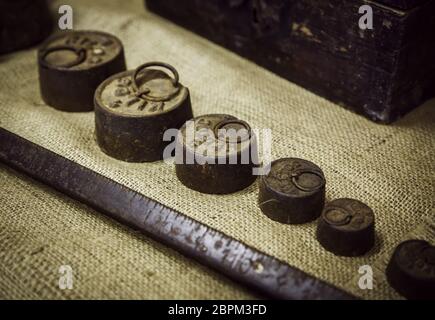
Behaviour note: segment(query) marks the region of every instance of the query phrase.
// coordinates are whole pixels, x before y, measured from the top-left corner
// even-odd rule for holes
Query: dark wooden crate
[[[390,123],[422,103],[429,97],[435,96],[435,0],[386,0],[378,1],[346,0],[171,0],[146,0],[147,5],[150,10],[214,41],[304,87],[375,121]],[[361,30],[357,24],[361,16],[357,10],[364,4],[372,5],[374,16],[374,30]]]

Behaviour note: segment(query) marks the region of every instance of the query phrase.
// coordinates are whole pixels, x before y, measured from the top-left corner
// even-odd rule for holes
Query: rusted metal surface
[[[158,241],[199,262],[260,293],[266,297],[280,299],[354,299],[355,297],[337,288],[284,263],[216,230],[211,228],[128,188],[67,159],[20,137],[4,129],[0,129],[0,160],[67,195],[88,205],[120,222],[140,231]]]
[[[177,142],[176,164],[175,166],[178,179],[187,187],[200,192],[212,194],[227,194],[241,190],[252,184],[257,179],[252,170],[258,163],[258,154],[256,138],[248,124],[230,115],[220,114],[211,114],[198,117],[192,120],[191,127],[186,124],[181,128]]]
[[[326,181],[322,170],[315,164],[306,160],[294,158],[282,158],[272,162],[269,174],[261,177],[258,201],[260,209],[270,218],[281,223],[294,224],[306,223],[314,220],[321,215],[325,200],[325,189]]]
[[[139,67],[135,70],[128,71],[117,74],[104,81],[98,88],[95,94],[95,118],[97,142],[102,150],[107,154],[117,159],[130,162],[148,162],[162,159],[164,149],[169,142],[165,142],[163,138],[165,131],[172,128],[179,129],[185,122],[193,117],[190,98],[189,90],[180,83],[178,73],[174,67],[162,62],[149,62]],[[150,69],[157,67],[163,68],[172,75],[160,70]]]
[[[90,111],[94,110],[94,93],[100,83],[113,74],[124,71],[126,66],[123,47],[121,41],[113,35],[97,31],[74,31],[72,32],[64,32],[50,37],[38,51],[38,64],[40,89],[43,100],[49,105],[61,110],[73,112]]]
[[[372,209],[362,202],[352,199],[345,198],[334,200],[326,204],[318,223],[317,238],[321,245],[329,251],[337,255],[346,256],[359,256],[365,254],[374,246],[375,240],[375,217]]]
[[[435,247],[425,241],[413,239],[403,242],[397,246],[390,260],[386,271],[387,279],[391,286],[400,294],[409,299],[435,300]]]
[[[423,1],[383,1],[389,4],[397,3],[400,7],[418,5],[412,9],[403,11],[375,1],[355,0],[203,0],[147,0],[146,4],[149,10],[173,21],[245,57],[287,79],[372,120],[384,123],[389,123],[399,118],[428,99],[435,96],[435,42],[435,20],[432,15],[435,10],[435,0]],[[373,10],[373,29],[361,29],[359,25],[360,18],[359,7],[369,4]]]
[[[53,26],[53,20],[46,0],[2,0],[0,3],[0,54],[7,53],[26,48],[42,41],[51,33]]]

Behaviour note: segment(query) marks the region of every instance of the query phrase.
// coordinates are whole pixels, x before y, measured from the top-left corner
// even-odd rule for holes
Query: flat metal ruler
[[[341,290],[275,258],[259,251],[239,241],[159,203],[116,182],[4,129],[0,128],[0,161],[30,176],[116,220],[131,227],[214,270],[268,298],[281,299],[356,299],[352,295]]]

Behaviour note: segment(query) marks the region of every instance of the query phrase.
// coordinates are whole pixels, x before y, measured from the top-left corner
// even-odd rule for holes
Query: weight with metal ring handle
[[[216,129],[230,123],[241,124],[250,130],[250,126],[245,122],[227,114],[207,114],[195,118],[190,122],[185,124],[181,129],[177,138],[176,145],[178,151],[175,156],[175,167],[177,177],[182,184],[191,189],[202,193],[213,194],[227,194],[239,191],[249,186],[255,181],[257,177],[254,170],[258,163],[258,149],[255,135],[250,136],[249,140],[243,141],[243,143],[232,143],[228,142],[226,137],[222,139],[217,138]]]
[[[320,216],[324,205],[325,197],[325,189],[326,181],[322,171],[318,166],[311,162],[306,160],[294,158],[282,158],[272,162],[269,173],[265,176],[261,176],[258,197],[258,204],[263,213],[272,220],[287,224],[298,224],[307,223],[314,220]],[[314,175],[321,181],[313,188],[304,185],[297,179],[305,173],[309,173]]]
[[[327,210],[325,210],[324,214],[324,218],[327,223],[331,225],[337,226],[341,226],[349,224],[353,216],[352,214],[351,214],[346,210],[340,207],[328,206]],[[330,212],[338,212],[342,215],[339,220],[333,220],[330,216]]]
[[[388,282],[399,294],[408,299],[415,300],[435,300],[435,246],[427,241],[420,239],[410,239],[398,244],[393,253],[388,263],[386,270],[386,277]]]
[[[103,152],[116,159],[128,162],[151,162],[160,160],[165,157],[164,151],[170,142],[164,139],[167,129],[178,129],[187,121],[193,117],[189,90],[180,83],[178,72],[171,65],[161,62],[150,62],[141,65],[136,69],[123,72],[110,77],[101,83],[95,93],[95,119],[97,143]],[[172,72],[173,76],[169,78],[162,72],[144,73],[142,79],[140,74],[147,68],[156,66],[165,68]],[[159,93],[163,96],[153,96],[151,90]]]
[[[83,62],[86,58],[86,50],[83,48],[77,48],[67,45],[62,45],[64,46],[59,46],[51,47],[42,51],[41,54],[41,64],[46,67],[56,67],[69,68],[77,65]],[[58,65],[49,63],[46,59],[47,56],[51,53],[58,51],[62,51],[63,50],[68,50],[74,52],[76,55],[76,59],[67,64]]]
[[[307,192],[311,192],[319,189],[323,187],[324,187],[326,182],[324,177],[323,174],[315,170],[302,170],[292,173],[292,181],[295,186],[300,190]],[[312,174],[316,176],[320,179],[321,183],[314,188],[305,187],[301,185],[298,181],[298,178],[303,174]]]
[[[318,241],[326,250],[340,256],[359,256],[364,254],[370,250],[374,245],[375,241],[375,223],[373,211],[365,204],[358,200],[345,198],[346,199],[337,199],[327,204],[326,205],[319,219],[316,233]]]
[[[92,111],[94,107],[94,95],[98,85],[111,75],[124,71],[126,67],[123,46],[119,39],[110,34],[97,31],[73,31],[54,35],[48,39],[38,51],[38,61],[39,81],[41,96],[46,104],[62,111],[77,112]],[[57,52],[53,59],[49,59],[50,54]]]
[[[236,119],[232,119],[234,120],[225,120],[220,122],[214,127],[213,131],[216,138],[223,141],[229,142],[233,142],[241,143],[248,140],[252,137],[252,130],[248,123],[242,120]],[[246,130],[247,135],[243,136],[237,136],[237,141],[231,141],[231,134],[228,133],[230,132],[223,132],[225,133],[224,140],[220,139],[222,138],[219,134],[221,129],[222,130],[229,130],[227,129],[222,129],[226,126],[231,124],[233,125],[235,124],[241,126],[240,130]],[[239,134],[238,130],[234,129],[235,128],[228,128],[236,130],[235,134]]]

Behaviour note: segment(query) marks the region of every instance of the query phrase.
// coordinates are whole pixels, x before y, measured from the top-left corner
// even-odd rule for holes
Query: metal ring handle
[[[41,57],[41,63],[46,67],[52,66],[52,64],[50,64],[44,59],[48,56],[47,55],[53,52],[63,50],[69,50],[74,52],[78,55],[77,59],[65,65],[58,66],[58,67],[69,68],[79,64],[83,62],[86,58],[86,50],[83,48],[76,48],[71,46],[65,45],[61,45],[63,46],[57,46],[46,49],[42,52]]]
[[[322,174],[314,170],[307,169],[303,169],[293,173],[291,178],[292,182],[296,187],[302,191],[308,192],[320,189],[321,188],[325,185],[325,180]],[[307,188],[302,186],[297,182],[297,178],[304,173],[310,173],[315,175],[321,179],[322,181],[321,185],[315,188]]]
[[[145,94],[149,92],[140,92],[139,87],[137,82],[137,78],[140,72],[145,69],[151,67],[160,67],[165,68],[171,71],[174,77],[172,80],[173,86],[177,88],[179,85],[179,75],[176,69],[172,66],[166,63],[160,62],[148,62],[136,68],[132,76],[133,87],[136,92],[140,95]],[[164,97],[167,98],[171,98],[169,97]],[[166,99],[161,99],[164,100]]]
[[[327,223],[334,226],[341,226],[349,224],[352,219],[353,215],[349,213],[342,208],[338,207],[330,207],[324,214],[324,218]],[[332,221],[329,219],[327,214],[331,211],[334,211],[332,210],[339,211],[345,215],[345,218],[341,221],[340,222]]]
[[[220,139],[218,134],[222,127],[228,124],[235,123],[240,124],[246,128],[243,128],[247,131],[248,135],[248,137],[242,140],[243,139],[237,139],[237,143],[241,143],[245,141],[250,140],[252,136],[252,130],[248,123],[242,120],[236,119],[232,119],[230,120],[223,120],[216,124],[213,130],[215,136],[219,141]],[[227,140],[231,137],[226,136],[225,142],[230,142]]]

